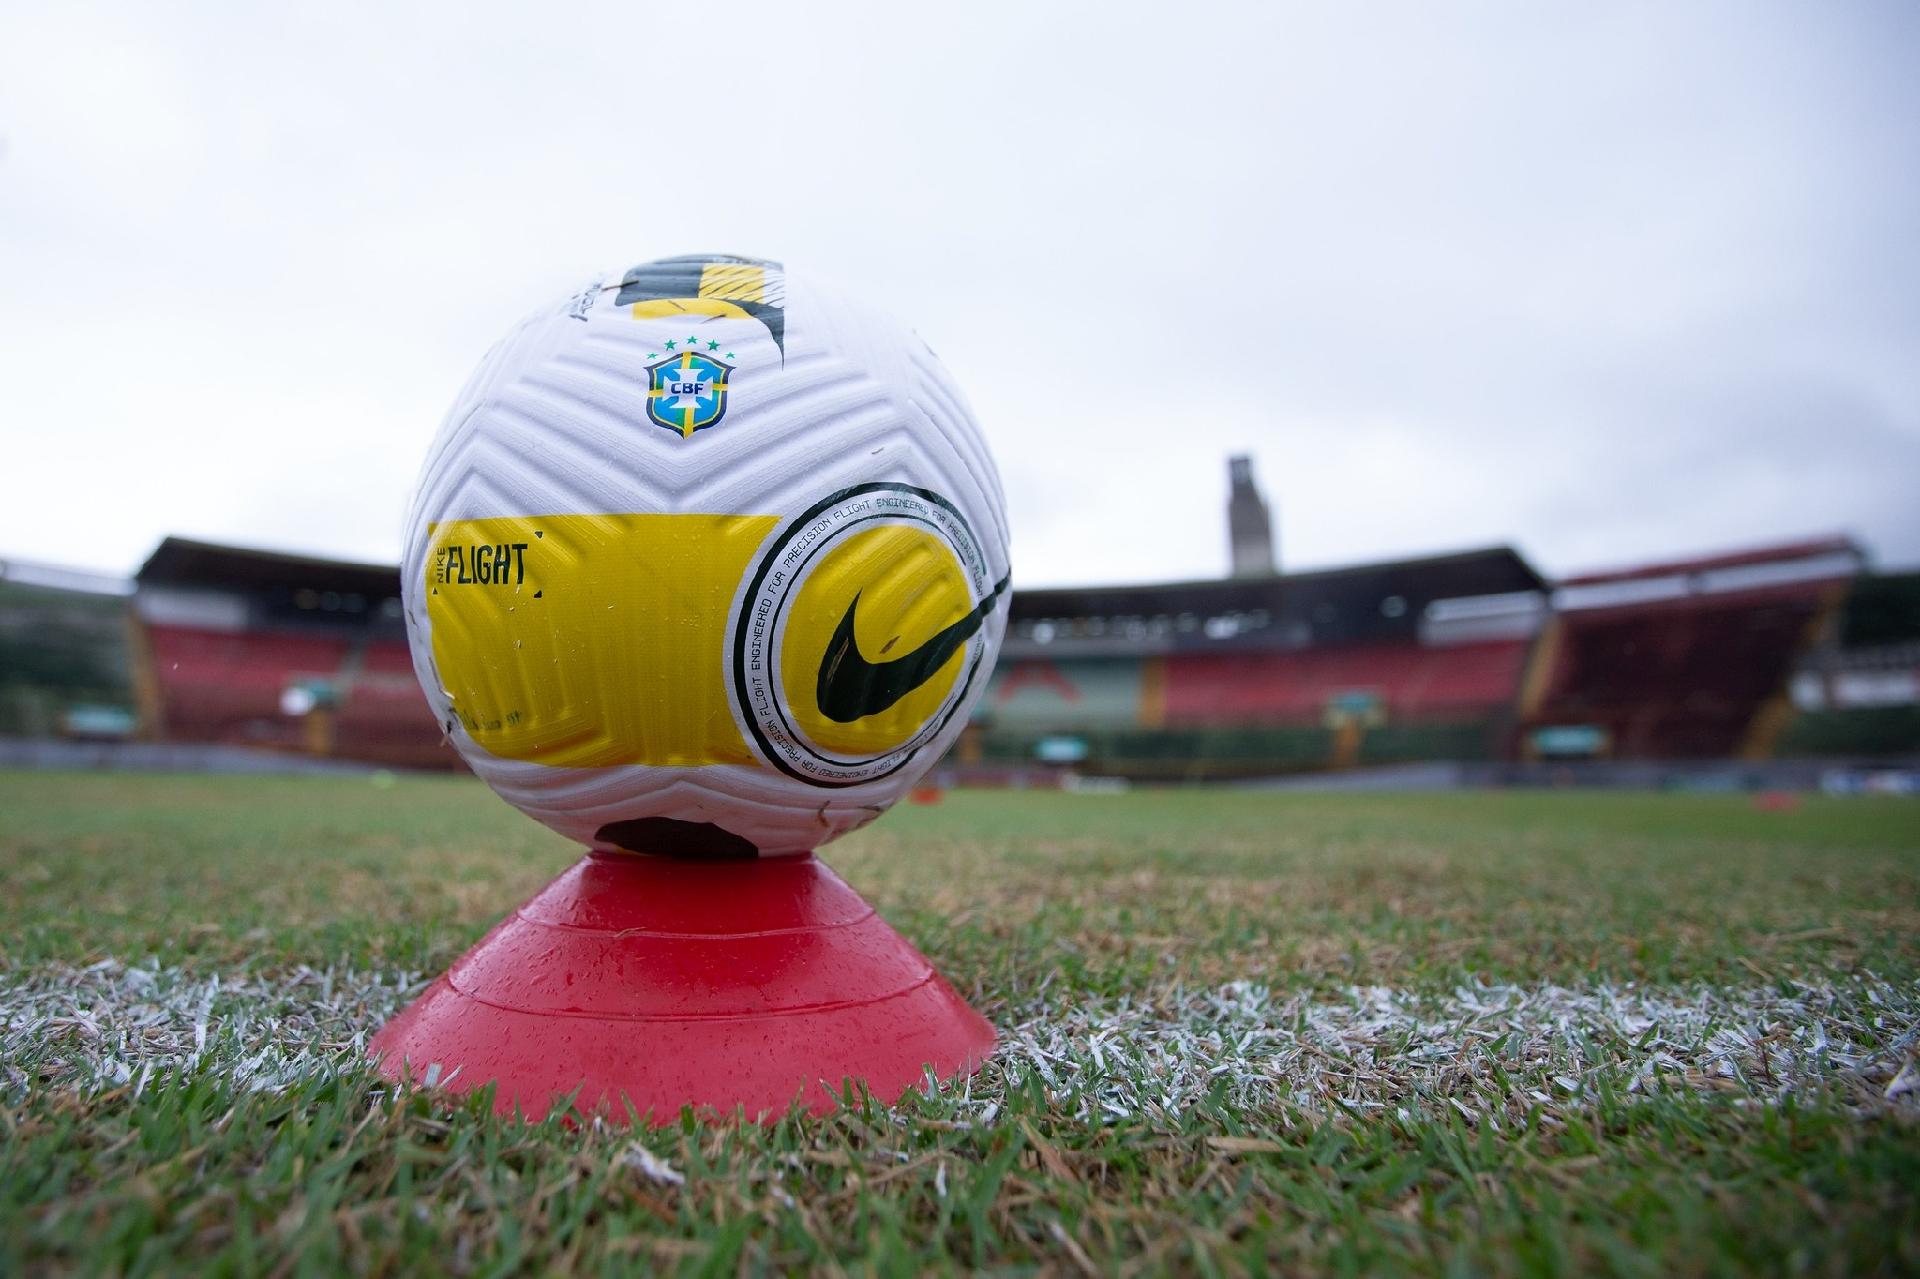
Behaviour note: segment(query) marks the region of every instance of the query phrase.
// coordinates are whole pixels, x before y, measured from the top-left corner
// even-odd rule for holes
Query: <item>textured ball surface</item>
[[[507,801],[562,833],[596,847],[706,859],[789,853],[812,849],[882,813],[952,745],[986,683],[1006,625],[1009,560],[1003,493],[984,442],[959,390],[923,341],[885,314],[761,260],[712,256],[649,262],[596,283],[523,322],[486,357],[456,401],[430,451],[409,512],[402,589],[415,668],[429,701],[461,755]]]

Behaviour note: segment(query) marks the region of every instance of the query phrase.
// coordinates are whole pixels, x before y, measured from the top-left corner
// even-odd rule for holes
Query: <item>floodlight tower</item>
[[[1271,577],[1277,574],[1276,553],[1268,505],[1254,483],[1251,457],[1243,455],[1229,457],[1230,497],[1227,505],[1231,578]]]

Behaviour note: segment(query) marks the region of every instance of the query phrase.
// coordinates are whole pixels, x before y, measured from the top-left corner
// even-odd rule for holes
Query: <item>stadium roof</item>
[[[130,594],[134,585],[130,579],[89,570],[15,559],[0,559],[0,581],[28,587],[35,587],[66,592],[118,596]]]
[[[1220,613],[1264,609],[1277,613],[1309,609],[1321,602],[1337,604],[1363,595],[1377,598],[1398,595],[1412,605],[1443,599],[1542,591],[1547,585],[1538,572],[1510,547],[1494,547],[1433,556],[1412,558],[1260,578],[1218,579],[1135,585],[1056,588],[1015,591],[1011,607],[1013,620],[1085,615],[1118,615],[1159,612]]]
[[[291,586],[356,593],[372,598],[399,594],[398,567],[212,544],[172,536],[165,538],[137,572],[135,581],[142,586],[158,585],[223,590],[273,589]]]
[[[1148,584],[1016,591],[1012,598],[1007,650],[1014,657],[1052,653],[1123,655],[1230,648],[1297,648],[1315,644],[1402,642],[1413,639],[1429,606],[1439,600],[1540,595],[1547,587],[1538,573],[1510,547],[1491,548],[1276,576]]]
[[[1591,571],[1564,579],[1560,586],[1573,587],[1707,573],[1802,560],[1813,560],[1837,556],[1851,563],[1844,565],[1851,573],[1863,565],[1866,557],[1862,548],[1849,537],[1836,535],[1821,538],[1752,547],[1730,552],[1651,563],[1611,570]]]

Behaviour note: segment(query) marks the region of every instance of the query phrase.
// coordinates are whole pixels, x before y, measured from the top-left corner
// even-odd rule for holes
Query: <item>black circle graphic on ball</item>
[[[950,724],[973,686],[986,652],[986,624],[1008,584],[1005,577],[995,582],[968,520],[947,500],[931,490],[894,482],[870,482],[838,490],[787,524],[761,558],[739,602],[730,661],[738,713],[764,759],[784,774],[817,787],[842,788],[879,780],[899,771]],[[901,657],[880,663],[869,662],[851,639],[858,596],[846,607],[820,665],[817,689],[825,718],[842,723],[885,710],[944,668],[956,653],[967,652],[965,672],[927,720],[905,740],[867,757],[831,752],[810,739],[794,721],[782,691],[780,669],[789,606],[814,563],[857,530],[886,525],[920,527],[952,552],[966,580],[972,608]]]

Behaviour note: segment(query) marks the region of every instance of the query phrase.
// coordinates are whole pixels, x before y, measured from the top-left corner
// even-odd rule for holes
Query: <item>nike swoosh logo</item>
[[[843,724],[887,710],[934,675],[984,624],[1010,580],[1004,576],[981,602],[965,616],[936,633],[911,652],[891,661],[873,663],[862,656],[855,638],[855,621],[859,595],[850,603],[823,655],[816,690],[818,708],[829,719]]]

